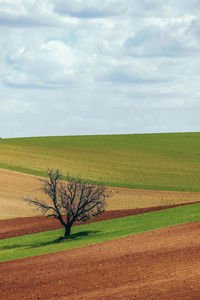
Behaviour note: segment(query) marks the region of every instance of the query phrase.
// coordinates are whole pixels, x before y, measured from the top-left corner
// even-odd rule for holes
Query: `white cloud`
[[[199,58],[200,6],[199,1],[171,0],[166,2],[145,0],[138,1],[126,0],[108,0],[103,2],[99,0],[76,0],[72,1],[50,0],[37,1],[33,0],[4,1],[0,0],[0,66],[1,70],[0,79],[0,127],[3,128],[2,136],[47,135],[113,133],[190,130],[195,131],[200,130],[200,126],[198,114],[200,108],[199,99],[199,76],[200,62]]]

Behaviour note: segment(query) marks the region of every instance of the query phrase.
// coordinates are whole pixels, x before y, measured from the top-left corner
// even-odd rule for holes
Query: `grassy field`
[[[54,252],[70,249],[101,242],[127,236],[174,225],[200,220],[200,204],[196,204],[194,205],[190,205],[159,211],[138,215],[117,219],[110,220],[89,224],[72,227],[72,236],[66,241],[58,242],[58,238],[63,235],[63,229],[58,230],[48,231],[41,233],[33,234],[1,240],[0,253],[0,261],[5,261]]]
[[[82,136],[60,137],[21,138],[15,139],[0,139],[0,167],[12,170],[38,175],[45,175],[46,168],[60,168],[64,173],[68,173],[73,176],[80,175],[93,181],[97,181],[109,186],[113,186],[137,188],[164,190],[173,190],[200,191],[200,133],[170,133],[166,134],[149,134],[127,135]]]

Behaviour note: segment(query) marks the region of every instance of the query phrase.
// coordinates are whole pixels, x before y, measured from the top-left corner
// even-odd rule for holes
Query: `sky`
[[[41,0],[0,0],[0,136],[4,138],[34,136],[140,133],[200,131],[200,0],[104,0]]]

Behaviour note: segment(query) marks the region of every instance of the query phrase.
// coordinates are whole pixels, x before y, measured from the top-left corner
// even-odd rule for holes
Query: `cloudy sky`
[[[160,132],[200,131],[200,0],[194,0],[92,0],[41,0],[0,0],[0,136],[7,137],[59,135],[129,133]]]

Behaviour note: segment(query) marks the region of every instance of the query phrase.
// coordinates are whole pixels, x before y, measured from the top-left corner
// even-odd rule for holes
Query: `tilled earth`
[[[0,264],[0,287],[1,293],[0,297],[2,300],[35,299],[146,299],[165,299],[169,300],[200,299],[200,221],[167,228],[106,242],[66,251],[6,262]]]

